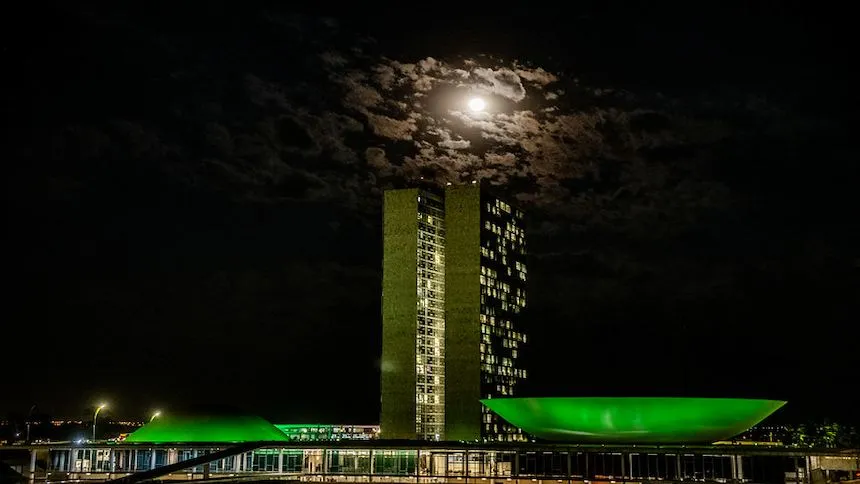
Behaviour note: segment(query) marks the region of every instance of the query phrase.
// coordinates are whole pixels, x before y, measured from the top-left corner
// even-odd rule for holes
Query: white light
[[[469,100],[468,105],[469,109],[475,112],[483,111],[487,105],[484,100],[476,97]]]

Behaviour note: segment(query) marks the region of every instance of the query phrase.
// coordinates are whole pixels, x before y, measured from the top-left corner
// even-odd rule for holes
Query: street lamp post
[[[98,414],[99,414],[101,410],[107,407],[107,404],[103,403],[97,407],[95,411],[93,420],[92,439],[94,442],[96,439],[96,426]]]

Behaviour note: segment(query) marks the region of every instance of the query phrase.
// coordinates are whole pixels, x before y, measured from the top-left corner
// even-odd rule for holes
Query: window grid
[[[518,325],[519,315],[526,305],[525,233],[522,213],[499,199],[485,200],[482,216],[480,293],[481,301],[480,321],[481,335],[480,345],[482,398],[491,398],[513,396],[519,383],[528,376],[519,363],[520,349],[528,339],[522,328]],[[482,433],[487,440],[504,441],[520,441],[526,439],[520,430],[508,424],[486,408],[482,408]]]
[[[445,233],[443,203],[430,194],[423,194],[418,197],[417,301],[416,374],[416,432],[419,439],[439,440],[444,432],[445,362],[444,279],[444,241]]]

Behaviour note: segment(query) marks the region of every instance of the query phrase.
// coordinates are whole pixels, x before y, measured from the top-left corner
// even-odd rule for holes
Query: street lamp
[[[96,409],[94,414],[93,423],[92,436],[92,440],[95,441],[96,439],[96,428],[97,418],[100,411],[107,407],[107,403],[101,403]]]
[[[156,418],[161,416],[161,412],[160,410],[156,410],[152,415],[149,422],[151,422]]]

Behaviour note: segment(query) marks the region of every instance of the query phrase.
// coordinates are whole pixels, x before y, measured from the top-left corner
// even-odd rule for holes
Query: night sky
[[[859,386],[860,239],[858,225],[855,85],[840,12],[782,8],[734,10],[695,2],[685,10],[540,8],[459,15],[440,6],[332,17],[297,15],[254,2],[190,7],[81,7],[73,3],[6,18],[2,44],[6,206],[0,415],[25,412],[33,402],[55,416],[80,417],[101,398],[111,402],[114,416],[141,417],[150,410],[203,402],[237,405],[275,421],[378,423],[379,387],[382,189],[408,186],[419,178],[461,184],[478,178],[526,209],[530,215],[529,382],[529,395],[664,395],[770,397],[790,400],[784,416],[850,418]],[[472,94],[488,100],[486,115],[468,115],[464,104]]]

